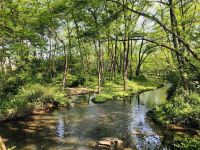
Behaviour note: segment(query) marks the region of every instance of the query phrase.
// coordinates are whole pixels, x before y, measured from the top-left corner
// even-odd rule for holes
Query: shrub
[[[23,72],[21,72],[14,74],[16,73],[11,73],[4,76],[1,76],[0,81],[1,82],[0,87],[0,96],[3,100],[3,98],[8,98],[10,96],[17,94],[19,88],[25,84],[27,77],[28,76],[27,73],[22,71]]]
[[[174,96],[168,101],[160,106],[156,109],[156,113],[158,120],[162,122],[164,124],[168,123],[172,123],[179,124],[186,127],[195,128],[200,128],[200,95],[197,93],[190,93],[189,95],[185,95],[180,89],[176,92],[178,93]]]
[[[82,76],[78,76],[73,82],[72,80],[72,85],[71,83],[70,87],[76,87],[80,85],[84,85],[86,81],[87,80],[83,77]]]
[[[147,80],[145,76],[142,74],[140,75],[133,78],[133,79],[137,81],[146,81]]]
[[[17,94],[12,96],[7,99],[1,100],[0,103],[0,115],[1,115],[5,116],[0,118],[8,117],[6,118],[15,117],[19,117],[27,115],[31,113],[34,108],[40,107],[44,105],[49,102],[51,103],[55,103],[55,102],[62,105],[67,105],[69,102],[64,93],[62,93],[55,88],[54,88],[47,86],[43,86],[39,84],[27,84],[20,89]]]
[[[169,71],[166,76],[166,80],[170,82],[171,83],[175,84],[173,85],[178,85],[180,82],[180,77],[177,71]]]

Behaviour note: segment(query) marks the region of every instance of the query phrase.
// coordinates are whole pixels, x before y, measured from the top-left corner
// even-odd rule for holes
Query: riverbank
[[[158,125],[162,128],[166,129],[167,132],[171,132],[173,133],[171,137],[171,141],[170,145],[172,145],[174,149],[175,148],[184,149],[198,149],[200,146],[200,111],[199,107],[200,103],[200,96],[199,94],[194,92],[189,94],[184,94],[179,88],[174,95],[167,101],[163,104],[159,106],[155,109],[148,112],[147,115]]]
[[[89,101],[90,97],[89,95],[79,96],[73,99],[73,108],[69,109],[63,108],[59,108],[45,115],[35,115],[25,119],[15,120],[3,123],[0,128],[1,136],[7,139],[6,145],[11,147],[15,146],[19,149],[56,149],[59,145],[61,149],[68,147],[71,149],[80,149],[84,147],[86,149],[91,150],[95,149],[96,143],[102,138],[107,137],[118,138],[123,140],[125,148],[133,149],[142,148],[154,149],[161,146],[160,139],[153,127],[149,126],[150,122],[145,119],[146,113],[148,109],[147,105],[142,105],[151,102],[157,104],[155,97],[159,99],[163,97],[167,88],[163,87],[163,88],[147,92],[141,93],[141,98],[139,104],[137,99],[130,101],[129,96],[122,101],[111,100],[107,103],[99,105],[100,104],[94,104]],[[27,140],[20,140],[25,139]]]
[[[97,86],[96,82],[87,82],[84,86],[80,86],[71,88],[67,87],[62,93],[60,90],[60,86],[55,84],[49,85],[33,84],[29,84],[25,85],[19,90],[17,94],[9,97],[6,101],[2,100],[0,103],[0,121],[4,121],[9,120],[25,117],[31,115],[37,115],[44,114],[48,112],[52,109],[54,109],[60,106],[70,106],[70,100],[68,96],[88,94],[91,93],[97,93]],[[101,89],[101,93],[97,95],[95,99],[92,100],[96,103],[101,103],[113,98],[120,99],[128,96],[135,93],[141,93],[141,92],[155,89],[160,86],[160,84],[146,80],[147,81],[140,81],[135,80],[131,81],[127,81],[127,89],[125,92],[123,89],[123,81],[113,82],[107,82]]]
[[[17,94],[9,97],[5,100],[1,100],[0,103],[0,121],[3,121],[15,119],[25,117],[31,115],[33,115],[45,113],[56,107],[61,106],[68,106],[69,104],[69,100],[66,96],[65,93],[61,92],[56,88],[47,85],[35,84],[27,84],[20,88]]]

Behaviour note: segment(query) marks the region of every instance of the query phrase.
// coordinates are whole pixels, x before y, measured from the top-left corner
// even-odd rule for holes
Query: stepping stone
[[[97,149],[100,150],[123,150],[123,141],[119,140],[121,139],[109,137],[106,137],[101,139],[97,142]]]

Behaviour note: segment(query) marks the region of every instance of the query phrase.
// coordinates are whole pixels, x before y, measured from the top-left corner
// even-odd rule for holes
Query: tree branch
[[[177,38],[183,45],[192,55],[196,60],[200,61],[200,59],[197,53],[196,53],[191,49],[190,45],[179,36],[175,33],[173,32],[168,28],[157,18],[156,17],[146,13],[138,11],[129,7],[128,6],[123,4],[118,1],[114,0],[107,0],[113,2],[127,9],[128,10],[132,11],[132,12],[145,17],[150,19],[151,20],[155,21],[157,23],[165,30]]]

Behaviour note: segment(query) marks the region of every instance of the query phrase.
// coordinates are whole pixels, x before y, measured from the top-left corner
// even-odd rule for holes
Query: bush
[[[15,73],[17,74],[13,73],[12,73],[2,76],[1,75],[0,82],[1,82],[0,87],[0,96],[2,99],[7,98],[10,96],[17,94],[19,88],[24,85],[27,79],[27,73],[22,71],[23,72]]]
[[[70,87],[76,87],[80,85],[84,85],[86,81],[87,80],[83,77],[82,76],[78,76],[73,82],[72,80],[72,85],[71,83]]]
[[[196,129],[200,129],[200,94],[199,94],[195,92],[191,92],[188,96],[186,93],[185,95],[183,90],[179,88],[178,90],[177,88],[176,94],[169,100],[165,103],[160,106],[159,106],[154,110],[148,112],[148,116],[150,116],[155,121],[159,124],[165,126],[171,124],[175,124],[180,125],[184,127],[192,128]],[[185,136],[184,134],[181,136],[176,134],[172,142],[175,149],[180,149],[193,150],[199,149],[200,145],[200,137],[199,135],[193,136]]]
[[[21,117],[30,114],[33,110],[43,106],[47,103],[55,103],[55,102],[61,105],[67,105],[69,102],[64,93],[62,93],[56,89],[51,87],[45,86],[43,86],[39,84],[27,84],[20,89],[17,94],[12,96],[7,99],[1,100],[0,103],[0,116],[5,116],[0,118],[0,119],[5,118],[10,118]]]
[[[180,83],[180,77],[177,71],[169,71],[166,76],[166,80],[169,81],[169,82],[174,84],[177,85]]]
[[[176,92],[178,93],[174,96],[168,101],[160,106],[156,109],[156,113],[158,120],[164,124],[170,123],[179,124],[183,126],[191,128],[195,128],[199,129],[200,127],[200,95],[197,93],[190,93],[189,95],[185,95],[180,89]]]
[[[133,79],[137,81],[147,81],[146,77],[142,74],[140,75],[133,78]]]
[[[167,100],[169,100],[174,96],[175,96],[177,88],[177,85],[173,84],[167,91]]]

